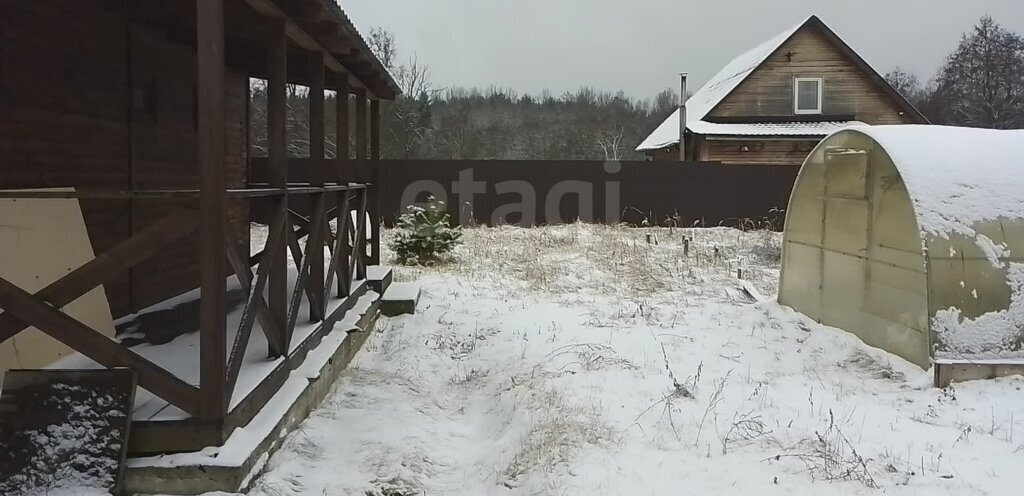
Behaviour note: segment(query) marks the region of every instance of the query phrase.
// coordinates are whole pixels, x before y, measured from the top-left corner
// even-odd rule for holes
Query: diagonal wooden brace
[[[350,253],[351,258],[349,268],[349,272],[350,276],[354,274],[356,279],[365,279],[366,265],[366,237],[364,233],[366,218],[367,197],[365,189],[360,196],[360,204],[354,237],[352,241],[352,249]]]
[[[166,370],[77,320],[44,303],[41,299],[5,280],[0,277],[0,305],[4,310],[4,316],[9,315],[28,326],[34,327],[108,368],[123,367],[131,368],[137,373],[139,385],[193,416],[199,414],[199,389],[181,380]]]
[[[300,239],[309,233],[308,225],[309,223],[309,219],[291,210],[288,210],[289,216],[293,221],[293,222],[301,226],[293,232],[295,232],[296,239]],[[267,250],[266,248],[256,253],[249,256],[249,265],[253,266],[259,263]],[[324,216],[329,217],[338,209],[335,207],[328,210]],[[335,239],[332,234],[331,240]]]
[[[342,275],[338,272],[347,264],[345,247],[347,235],[347,227],[349,199],[347,193],[343,197],[342,204],[339,211],[341,213],[336,219],[337,227],[336,225],[337,234],[334,239],[334,247],[332,251],[332,256],[327,275],[326,286],[324,293],[324,315],[327,312],[326,303],[331,294],[335,280],[342,281]],[[350,288],[344,283],[339,283],[339,293],[338,297],[348,296]],[[344,279],[348,284],[351,280],[346,274]]]
[[[37,292],[34,297],[51,305],[60,308],[84,295],[116,274],[152,257],[163,246],[192,232],[197,226],[196,210],[192,208],[183,208],[173,213],[105,252]],[[29,326],[9,313],[0,314],[0,344]]]
[[[268,342],[268,358],[277,358],[287,353],[284,347],[284,336],[282,330],[277,328],[263,294],[263,290],[266,284],[270,263],[261,265],[257,273],[255,281],[250,267],[246,264],[240,250],[241,243],[236,234],[228,230],[227,234],[228,240],[227,251],[228,259],[242,287],[246,289],[248,293],[240,324],[238,337],[245,335],[246,343],[255,318],[259,322]],[[275,222],[268,236],[266,247],[278,246],[284,227],[282,222]],[[234,358],[240,342],[237,338],[230,357]],[[257,283],[254,288],[253,282]]]
[[[298,271],[288,314],[289,316],[287,334],[290,341],[298,316],[298,311],[303,291],[305,289],[310,306],[322,305],[310,287],[311,282],[309,277],[310,271],[310,265],[314,258],[310,256],[301,257],[301,264],[297,264]],[[322,223],[315,223],[312,227],[312,231],[307,239],[307,251],[311,248],[316,247],[320,241],[320,232],[322,229]],[[323,202],[318,202],[316,216],[323,216]]]

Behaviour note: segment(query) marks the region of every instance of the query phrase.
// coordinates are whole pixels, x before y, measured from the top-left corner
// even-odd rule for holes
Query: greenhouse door
[[[864,150],[830,150],[825,153],[825,185],[821,272],[821,321],[830,325],[848,329],[856,327],[861,315],[868,265],[868,246],[871,210],[868,195],[868,153]]]

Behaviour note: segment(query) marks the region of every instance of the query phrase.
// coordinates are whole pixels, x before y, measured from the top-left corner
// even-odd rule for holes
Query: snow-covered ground
[[[1024,378],[958,384],[945,390],[932,388],[930,373],[862,343],[848,333],[816,324],[772,301],[778,277],[778,235],[720,228],[699,230],[633,229],[578,224],[543,228],[481,228],[468,230],[453,263],[429,268],[397,268],[398,280],[418,280],[424,289],[417,315],[384,319],[327,400],[269,462],[249,494],[253,496],[317,495],[425,495],[864,494],[1019,494],[1024,481]],[[683,237],[691,239],[685,256]]]

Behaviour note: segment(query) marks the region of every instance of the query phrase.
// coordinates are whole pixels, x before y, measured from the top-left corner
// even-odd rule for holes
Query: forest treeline
[[[548,92],[532,95],[505,88],[435,88],[427,65],[414,58],[398,63],[396,38],[389,31],[380,28],[371,30],[368,43],[404,90],[402,97],[382,105],[381,155],[387,159],[643,159],[633,148],[677,107],[678,93],[669,88],[649,99],[636,99],[621,92],[604,92],[587,87],[557,95]],[[988,128],[1024,128],[1024,38],[985,15],[965,34],[934,75],[923,82],[915,75],[898,67],[884,75],[886,79],[933,123]],[[304,89],[290,86],[288,94],[289,155],[308,156],[308,99]],[[251,93],[252,146],[254,155],[266,155],[266,83],[254,80]],[[334,155],[334,112],[327,112],[328,156]],[[328,108],[333,108],[333,95],[328,96]]]

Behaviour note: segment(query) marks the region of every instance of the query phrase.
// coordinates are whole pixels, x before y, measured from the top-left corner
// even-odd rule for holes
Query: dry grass
[[[552,389],[535,390],[523,398],[525,406],[536,413],[536,420],[526,437],[507,465],[498,474],[498,482],[508,488],[518,487],[518,479],[527,474],[538,473],[549,474],[573,461],[585,445],[605,445],[610,443],[614,431],[601,420],[601,414],[591,406],[568,404],[560,393]],[[531,389],[538,386],[525,386]]]
[[[653,298],[690,298],[734,300],[737,295],[712,293],[722,279],[737,279],[737,272],[763,294],[774,294],[779,264],[780,233],[768,231],[745,231],[729,228],[683,229],[675,228],[637,228],[577,223],[569,225],[523,228],[507,226],[470,228],[465,231],[463,243],[448,262],[426,267],[400,267],[396,274],[398,280],[422,279],[431,275],[501,282],[510,295],[521,291],[544,292],[560,297],[563,303],[591,294],[617,297],[635,304],[637,317],[645,317],[643,301]],[[385,263],[393,263],[393,255],[385,246],[394,234],[389,230],[384,230]]]
[[[769,459],[776,461],[786,458],[795,458],[804,463],[807,472],[814,480],[837,481],[857,481],[871,489],[879,488],[869,464],[873,464],[874,460],[862,456],[849,437],[840,429],[831,410],[829,410],[826,429],[815,432],[816,439],[806,439],[783,454],[779,454]]]

